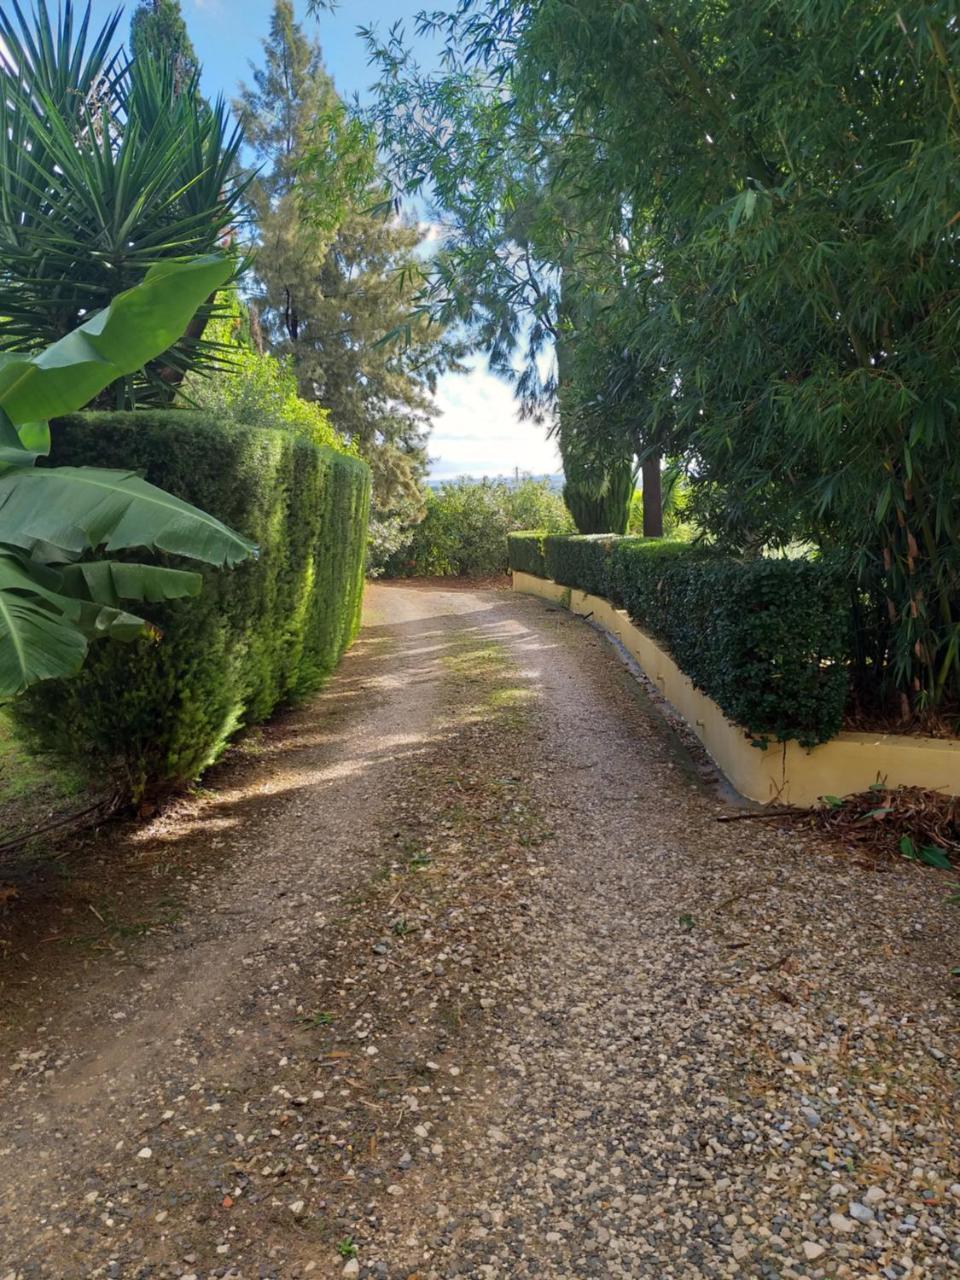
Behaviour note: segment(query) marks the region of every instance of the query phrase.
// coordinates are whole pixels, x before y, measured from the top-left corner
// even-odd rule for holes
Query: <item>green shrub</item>
[[[296,375],[289,356],[278,357],[255,349],[249,332],[250,313],[234,294],[226,292],[218,296],[217,307],[222,314],[208,324],[205,333],[209,340],[220,345],[224,364],[214,377],[205,372],[190,373],[184,380],[178,398],[179,406],[202,410],[241,425],[286,430],[315,444],[359,457],[359,450],[336,430],[326,409],[299,396]]]
[[[827,740],[839,731],[847,697],[853,645],[849,583],[837,567],[826,561],[778,559],[738,560],[685,543],[600,537],[545,538],[545,574],[560,583],[605,596],[626,609],[633,621],[664,644],[693,683],[717,702],[728,717],[746,728],[756,739],[797,740],[806,746]]]
[[[161,641],[97,647],[80,677],[38,685],[11,708],[19,729],[35,746],[81,761],[98,774],[109,770],[133,796],[191,781],[215,759],[237,727],[264,719],[276,706],[315,689],[333,669],[358,628],[370,476],[365,463],[280,431],[243,427],[203,413],[166,411],[72,416],[53,424],[53,465],[87,464],[135,469],[180,498],[197,503],[256,541],[260,556],[226,573],[207,571],[201,597],[152,609],[151,617],[162,633]]]
[[[604,534],[622,535],[627,532],[634,478],[632,457],[606,460],[598,466],[596,462],[585,463],[568,444],[564,445],[561,440],[565,478],[563,489],[563,499],[573,518],[577,529],[585,535]]]
[[[437,491],[428,491],[425,498],[426,512],[424,519],[412,530],[406,545],[391,557],[386,568],[387,576],[415,576],[454,575],[481,576],[507,572],[508,566],[507,535],[517,529],[541,528],[548,532],[570,532],[573,528],[572,520],[559,495],[551,491],[547,482],[526,478],[514,486],[502,481],[459,481],[445,484]]]
[[[508,553],[508,562],[510,570],[542,577],[548,576],[545,563],[544,550],[546,535],[543,531],[510,532],[507,537]]]
[[[617,540],[616,547],[611,547],[608,564],[608,597],[620,608],[630,608],[628,601],[633,598],[636,604],[636,587],[638,582],[646,580],[646,565],[652,575],[663,574],[677,563],[714,562],[718,559],[718,553],[709,547],[694,545],[682,540],[632,538]]]
[[[373,476],[373,496],[368,531],[366,573],[368,578],[376,579],[390,572],[397,576],[397,566],[409,549],[415,528],[426,515],[425,496],[418,483],[411,487],[397,484],[390,493],[388,479],[379,488],[390,495],[381,502],[377,502],[377,474],[385,471],[383,463],[389,452],[384,449],[377,452],[370,459]]]
[[[696,552],[659,554],[643,546],[623,545],[614,552],[614,581],[630,617],[665,642],[677,662],[697,687],[708,693],[732,720],[745,726],[756,738],[796,739],[806,746],[827,740],[839,731],[848,691],[851,636],[848,588],[840,572],[815,561],[761,558],[744,561]]]
[[[547,576],[562,585],[574,587],[596,595],[607,596],[611,595],[610,582],[611,553],[620,540],[615,534],[595,534],[569,537],[549,537],[545,539],[544,557]]]

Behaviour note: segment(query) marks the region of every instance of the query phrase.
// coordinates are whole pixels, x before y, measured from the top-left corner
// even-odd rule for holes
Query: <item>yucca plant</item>
[[[39,0],[31,20],[16,1],[0,13],[0,121],[0,350],[30,351],[61,338],[160,261],[216,251],[241,219],[247,180],[238,170],[242,136],[222,98],[209,105],[199,94],[196,73],[187,85],[177,85],[174,69],[146,55],[129,61],[114,48],[118,14],[92,34],[89,3],[78,19],[70,0],[65,0],[54,25],[46,0]],[[117,383],[110,393],[110,406],[170,402],[185,372],[217,363],[220,350],[203,334],[214,305],[212,296],[200,306],[186,331],[158,361]]]
[[[105,309],[39,354],[0,353],[0,698],[12,697],[39,680],[75,674],[82,664],[91,638],[131,639],[149,630],[147,622],[124,609],[122,601],[162,601],[199,593],[201,575],[176,568],[112,559],[112,553],[147,547],[215,565],[232,565],[254,553],[253,544],[214,518],[150,484],[132,472],[83,467],[35,467],[36,461],[50,450],[48,419],[84,407],[111,383],[128,376],[175,343],[189,323],[197,306],[231,276],[234,262],[222,254],[153,266],[141,283],[121,294]]]

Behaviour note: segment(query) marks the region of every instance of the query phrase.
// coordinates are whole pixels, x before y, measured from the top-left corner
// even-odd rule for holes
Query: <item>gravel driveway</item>
[[[944,901],[951,876],[905,864],[878,868],[767,822],[716,820],[734,811],[603,639],[570,614],[501,591],[390,584],[370,588],[363,636],[325,692],[271,729],[260,751],[215,774],[211,789],[144,827],[101,834],[83,865],[158,866],[156,896],[178,886],[177,906],[154,927],[113,929],[110,945],[86,951],[58,929],[45,949],[7,945],[0,969],[0,1280],[116,1278],[483,1277],[822,1280],[960,1276],[960,1157],[955,990],[958,910]]]

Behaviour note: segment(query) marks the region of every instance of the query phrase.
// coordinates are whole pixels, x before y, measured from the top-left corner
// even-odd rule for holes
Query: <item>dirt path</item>
[[[948,987],[958,915],[944,900],[948,876],[904,865],[879,872],[759,822],[717,823],[724,804],[605,643],[570,615],[504,593],[390,585],[371,589],[364,634],[323,696],[267,734],[261,753],[221,771],[215,789],[141,830],[107,833],[86,852],[68,901],[24,894],[6,919],[6,956],[0,968],[0,1279],[380,1277],[763,1277],[767,1280],[960,1275],[955,1002]],[[113,919],[90,884],[113,857],[140,875]],[[87,892],[97,939],[84,947],[76,913]]]

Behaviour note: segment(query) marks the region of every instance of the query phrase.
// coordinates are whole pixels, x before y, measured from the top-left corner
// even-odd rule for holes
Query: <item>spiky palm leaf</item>
[[[0,11],[0,38],[9,52],[0,62],[0,279],[4,294],[0,332],[0,349],[31,351],[70,332],[90,313],[139,280],[155,262],[217,250],[241,214],[247,180],[237,174],[242,137],[222,99],[211,105],[201,99],[196,78],[176,92],[172,70],[146,57],[127,63],[112,52],[116,17],[91,37],[89,4],[78,25],[70,0],[64,4],[55,30],[45,0],[39,0],[35,30],[17,4],[10,13]],[[169,401],[184,371],[217,362],[218,346],[203,340],[203,330],[213,304],[205,298],[186,335],[182,331],[165,357],[115,390],[112,400],[125,404]]]
[[[105,387],[145,364],[156,351],[163,351],[179,338],[196,310],[197,298],[205,298],[233,274],[233,263],[222,255],[208,255],[183,262],[167,260],[151,268],[138,285],[117,296],[110,305],[38,354],[0,353],[0,406],[15,424],[47,420],[87,404]]]

